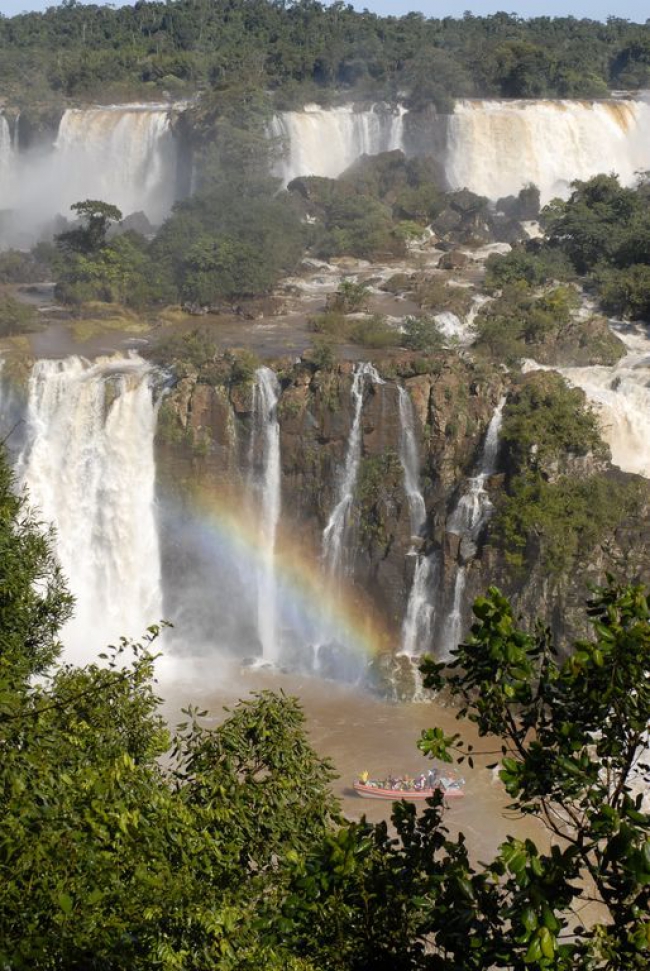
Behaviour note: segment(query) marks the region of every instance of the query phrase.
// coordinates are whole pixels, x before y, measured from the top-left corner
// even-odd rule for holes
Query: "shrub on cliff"
[[[571,569],[579,557],[589,557],[605,536],[628,517],[639,513],[648,496],[642,480],[621,476],[604,468],[609,452],[600,435],[597,416],[585,403],[584,392],[567,387],[560,376],[551,372],[528,374],[505,407],[501,437],[506,453],[504,459],[507,470],[505,488],[498,498],[490,532],[515,573],[524,568],[529,560],[539,557],[547,575],[559,575]]]

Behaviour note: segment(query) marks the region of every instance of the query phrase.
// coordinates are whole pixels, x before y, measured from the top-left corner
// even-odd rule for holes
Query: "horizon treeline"
[[[324,102],[340,97],[404,99],[414,107],[431,103],[450,111],[454,98],[477,96],[534,98],[545,97],[603,97],[612,89],[631,90],[650,86],[650,27],[613,17],[605,23],[588,19],[539,17],[527,20],[511,14],[435,19],[414,12],[401,17],[383,17],[339,3],[326,6],[313,0],[179,0],[140,2],[117,9],[65,0],[60,6],[8,18],[0,15],[0,89],[3,99],[17,103],[56,98],[109,100],[113,98],[190,96],[207,89],[226,89],[244,83],[275,92],[277,107],[297,107],[315,98]]]

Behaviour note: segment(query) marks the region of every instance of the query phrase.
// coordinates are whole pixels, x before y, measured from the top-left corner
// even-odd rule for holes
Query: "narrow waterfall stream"
[[[99,359],[93,365],[77,357],[60,360],[42,360],[35,364],[29,381],[26,443],[17,461],[18,482],[28,489],[30,502],[42,520],[55,525],[55,549],[76,601],[75,616],[63,630],[62,637],[68,659],[83,663],[121,635],[137,637],[163,617],[161,574],[155,504],[155,465],[153,448],[157,411],[150,382],[151,370],[146,362],[136,356],[126,359]]]
[[[281,509],[281,476],[280,433],[277,410],[280,393],[280,386],[275,372],[267,367],[260,367],[255,374],[254,397],[254,436],[258,439],[261,456],[260,493],[260,538],[261,564],[258,576],[258,592],[257,617],[259,638],[262,648],[262,657],[265,662],[275,664],[280,659],[281,647],[278,635],[275,548],[277,531]]]
[[[13,159],[13,148],[11,130],[8,122],[4,115],[0,114],[0,176],[6,178],[10,170]]]
[[[416,564],[402,628],[400,655],[417,656],[429,642],[434,614],[434,610],[431,596],[433,567],[430,558],[412,547],[409,555],[416,556]],[[398,386],[400,428],[400,447],[399,454],[404,476],[405,491],[408,499],[411,522],[411,532],[413,539],[419,538],[426,522],[426,511],[424,499],[420,487],[420,456],[415,431],[415,422],[413,406],[409,394],[403,387]]]
[[[411,533],[414,538],[419,535],[426,522],[426,512],[424,499],[420,487],[420,462],[418,445],[415,432],[415,422],[413,406],[409,394],[402,386],[398,386],[398,404],[400,424],[400,444],[399,455],[404,475],[404,485],[409,505],[411,521]]]
[[[362,452],[362,428],[361,423],[366,377],[374,384],[384,383],[371,363],[360,363],[355,366],[351,391],[354,408],[352,425],[349,436],[346,457],[340,482],[337,501],[323,532],[322,541],[322,550],[323,562],[330,575],[337,576],[341,570],[346,529],[350,510],[353,500]]]
[[[476,543],[491,514],[492,504],[486,488],[487,479],[496,472],[499,444],[499,437],[506,399],[503,395],[496,407],[487,429],[480,456],[477,475],[469,478],[467,489],[461,497],[448,519],[447,531],[461,537],[460,555],[463,562],[456,567],[452,605],[444,624],[441,640],[441,655],[446,659],[457,645],[462,633],[462,617],[463,597],[467,580],[465,564],[476,556]]]

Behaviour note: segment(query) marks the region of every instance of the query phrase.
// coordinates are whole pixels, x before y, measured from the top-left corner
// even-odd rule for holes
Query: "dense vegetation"
[[[586,406],[582,390],[568,388],[560,376],[552,372],[537,372],[521,378],[519,386],[506,404],[502,433],[507,471],[504,490],[499,496],[491,529],[515,574],[539,558],[546,576],[552,579],[568,572],[583,558],[591,556],[606,535],[627,518],[641,517],[646,494],[642,481],[631,476],[623,476],[605,467],[609,452],[601,440],[596,414]]]
[[[7,971],[66,969],[196,971],[263,968],[287,971],[343,971],[431,969],[581,971],[643,971],[650,949],[650,818],[633,792],[636,762],[650,716],[650,598],[642,587],[608,585],[588,606],[593,632],[560,664],[546,629],[518,630],[510,606],[494,588],[475,604],[476,621],[468,642],[457,650],[449,684],[480,731],[503,754],[500,773],[516,811],[540,817],[556,837],[550,854],[539,850],[531,840],[507,839],[492,862],[472,864],[463,838],[450,839],[438,798],[418,816],[413,805],[394,806],[394,837],[385,826],[344,821],[329,790],[332,768],[309,747],[297,701],[267,692],[237,706],[218,728],[206,728],[195,709],[171,739],[159,715],[152,678],[154,627],[140,646],[123,642],[88,667],[55,666],[60,647],[56,638],[72,606],[49,546],[20,498],[15,497],[7,467],[0,461],[0,890],[0,962]],[[473,758],[459,738],[432,728],[418,743],[424,753],[442,760]],[[572,916],[591,898],[599,903],[595,926],[578,927]],[[441,666],[425,663],[426,683],[440,686]]]
[[[503,12],[487,17],[429,19],[415,12],[401,18],[377,16],[367,11],[358,13],[341,2],[326,6],[312,0],[175,0],[171,2],[141,2],[117,9],[65,0],[57,9],[0,19],[0,90],[20,100],[38,100],[51,95],[94,99],[176,95],[208,88],[225,89],[246,79],[260,89],[275,89],[280,104],[297,104],[341,90],[363,97],[395,97],[398,91],[406,91],[413,105],[434,100],[444,107],[456,96],[487,95],[510,97],[587,97],[604,95],[609,88],[640,88],[650,83],[650,34],[647,27],[611,17],[606,24],[569,17],[524,19]]]
[[[269,173],[275,145],[266,137],[264,100],[249,91],[239,90],[236,99],[214,105],[206,100],[197,119],[197,131],[218,132],[219,137],[200,139],[197,148],[198,185],[192,197],[179,203],[152,240],[135,231],[115,229],[123,215],[113,205],[97,200],[86,200],[73,206],[81,223],[56,237],[56,250],[48,256],[57,281],[57,296],[72,305],[94,300],[121,303],[134,308],[180,303],[192,307],[218,309],[236,299],[268,292],[281,276],[292,270],[304,251],[305,233],[297,210],[286,192],[278,193],[279,184]]]
[[[492,257],[489,264],[487,282],[493,286],[524,282],[531,286],[541,285],[553,279],[582,278],[597,294],[604,309],[610,313],[636,319],[650,319],[650,181],[643,176],[634,188],[622,187],[616,175],[599,175],[587,181],[573,183],[573,192],[567,201],[556,199],[541,212],[541,220],[545,233],[543,242],[534,241],[504,256]]]

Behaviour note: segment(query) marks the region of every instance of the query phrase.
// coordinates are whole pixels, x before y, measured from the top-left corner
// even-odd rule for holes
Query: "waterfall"
[[[75,202],[89,198],[102,200],[118,206],[124,215],[143,210],[153,223],[160,223],[167,216],[176,197],[177,151],[171,128],[169,107],[161,105],[127,105],[88,109],[67,109],[62,116],[54,145],[38,146],[23,153],[15,152],[5,167],[4,177],[0,183],[0,208],[15,211],[22,236],[35,233],[58,213],[70,217],[69,206]],[[0,122],[0,170],[8,149],[3,148],[8,128]]]
[[[461,537],[460,554],[463,564],[456,567],[452,606],[443,626],[442,639],[442,656],[448,658],[457,644],[462,632],[462,615],[463,599],[466,583],[466,568],[465,563],[476,555],[476,543],[492,512],[492,505],[486,487],[487,479],[496,472],[499,444],[499,436],[503,418],[503,411],[507,396],[503,396],[498,403],[489,424],[480,454],[477,475],[469,478],[467,489],[461,497],[448,519],[446,532],[455,534]]]
[[[277,171],[286,184],[301,174],[336,178],[360,156],[398,149],[408,153],[441,155],[450,189],[468,188],[493,200],[516,193],[530,181],[539,187],[543,205],[556,195],[568,196],[573,179],[586,180],[604,170],[617,172],[624,184],[634,184],[637,172],[650,169],[650,104],[642,99],[625,98],[600,101],[543,100],[458,100],[453,115],[422,119],[415,115],[417,133],[415,142],[406,134],[404,121],[408,114],[401,105],[396,110],[377,104],[370,110],[356,111],[352,104],[329,109],[310,104],[302,110],[280,113],[271,121],[270,132],[286,149]]]
[[[436,586],[434,574],[436,573],[430,556],[418,555],[406,611],[402,627],[401,645],[398,654],[410,656],[419,655],[429,645],[434,619],[434,608],[431,597],[432,591]]]
[[[445,660],[450,659],[452,651],[458,646],[462,635],[462,614],[463,600],[466,583],[466,566],[460,566],[457,570],[455,575],[452,608],[445,622],[443,633],[443,648],[440,657]]]
[[[420,463],[418,446],[415,434],[414,413],[411,399],[407,391],[402,387],[398,385],[398,404],[400,423],[400,450],[399,454],[404,476],[404,485],[409,505],[411,522],[411,532],[413,536],[419,535],[426,521],[426,510],[423,496],[420,489]]]
[[[340,573],[344,542],[349,513],[354,497],[354,493],[362,452],[362,429],[361,422],[366,376],[375,384],[384,383],[371,363],[358,363],[354,369],[351,393],[353,405],[353,420],[349,437],[346,457],[338,491],[337,501],[324,530],[322,540],[323,561],[329,573],[335,575]]]
[[[429,557],[411,550],[411,555],[415,555],[417,559],[402,628],[400,655],[417,655],[429,643],[434,612],[431,600],[432,578],[432,565]],[[419,536],[426,522],[426,509],[420,486],[420,467],[419,452],[415,434],[413,406],[409,394],[403,387],[398,386],[398,396],[400,424],[400,459],[404,475],[404,483],[409,505],[412,537]]]
[[[284,155],[276,170],[285,184],[297,177],[311,175],[336,178],[362,155],[372,155],[403,148],[403,121],[405,110],[400,106],[395,111],[384,105],[375,105],[369,110],[357,111],[352,104],[329,109],[307,104],[303,110],[278,113],[272,121],[270,128],[271,135],[278,140],[284,149]]]
[[[515,193],[531,181],[540,189],[542,205],[558,195],[568,196],[572,180],[586,180],[603,171],[616,172],[624,184],[634,184],[637,172],[650,168],[650,104],[641,100],[611,100],[605,101],[459,101],[447,122],[445,170],[451,188],[466,188],[494,200]]]
[[[559,369],[569,383],[582,389],[590,402],[599,412],[603,437],[610,446],[613,464],[625,471],[640,474],[650,479],[650,338],[647,332],[640,328],[636,330],[617,329],[617,334],[627,346],[628,354],[613,366],[570,367]]]
[[[164,107],[120,106],[114,108],[68,109],[62,117],[55,146],[57,168],[66,172],[70,185],[65,187],[71,202],[89,197],[102,199],[118,206],[126,214],[143,209],[152,221],[159,222],[167,215],[174,199],[174,149],[168,110]]]
[[[276,537],[281,508],[281,480],[280,433],[277,410],[280,393],[280,385],[274,372],[265,366],[255,372],[254,399],[254,434],[259,444],[261,455],[260,510],[260,547],[261,565],[258,577],[258,632],[264,662],[273,663],[278,662],[280,651],[277,628],[277,597],[275,563],[275,551]]]
[[[469,478],[467,491],[463,494],[448,520],[447,531],[461,536],[464,540],[468,540],[470,552],[465,558],[475,555],[475,543],[492,510],[492,504],[485,486],[487,479],[496,471],[496,461],[498,456],[499,436],[506,397],[500,399],[489,424],[479,459],[479,471],[477,475]]]
[[[12,166],[13,158],[13,145],[11,132],[9,124],[6,118],[0,114],[0,179],[5,179],[10,171]]]
[[[75,616],[62,631],[62,639],[71,660],[84,663],[108,643],[123,635],[137,637],[162,618],[161,574],[155,506],[155,465],[153,445],[157,413],[150,384],[150,367],[137,356],[126,359],[101,359],[91,364],[75,356],[62,361],[45,359],[34,364],[28,387],[26,443],[18,459],[17,477],[42,519],[55,525],[55,550],[76,601]]]

